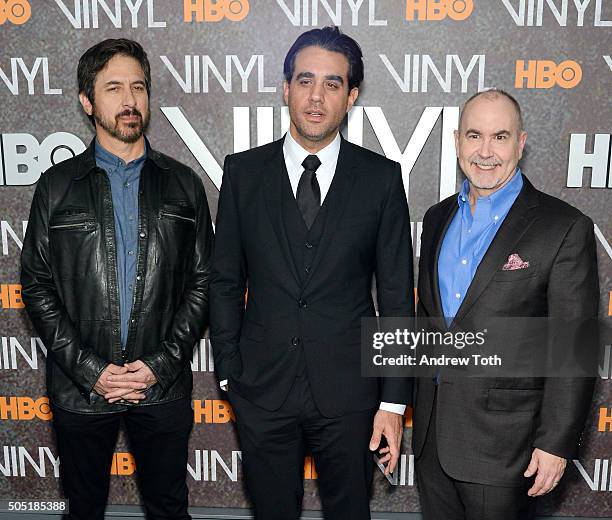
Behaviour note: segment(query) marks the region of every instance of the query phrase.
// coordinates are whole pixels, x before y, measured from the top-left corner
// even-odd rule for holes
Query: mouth
[[[131,124],[136,123],[140,123],[142,120],[142,116],[139,111],[135,109],[125,110],[116,115],[116,119],[125,123]]]
[[[131,115],[127,116],[120,116],[119,119],[124,122],[129,123],[135,123],[140,122],[141,119],[140,116],[134,115]]]
[[[484,163],[472,162],[472,165],[479,169],[483,171],[491,171],[495,169],[500,164],[496,163]]]
[[[305,112],[306,118],[310,121],[314,122],[318,122],[322,121],[325,116],[325,115],[322,111],[318,110],[309,110]]]

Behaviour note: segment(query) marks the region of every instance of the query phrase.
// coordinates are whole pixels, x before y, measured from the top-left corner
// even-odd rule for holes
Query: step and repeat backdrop
[[[348,139],[401,162],[413,223],[414,250],[418,260],[422,217],[427,208],[455,191],[463,178],[456,165],[453,138],[461,103],[472,93],[490,87],[504,88],[516,96],[523,106],[528,139],[522,170],[537,187],[576,206],[593,218],[598,245],[602,316],[612,316],[612,165],[611,158],[612,108],[612,0],[0,0],[0,500],[51,500],[60,498],[59,467],[44,380],[46,349],[27,319],[19,286],[19,257],[36,181],[49,166],[84,151],[94,133],[77,100],[76,66],[79,56],[94,43],[113,36],[136,39],[147,49],[152,68],[152,121],[148,135],[154,147],[190,165],[201,176],[214,220],[225,155],[278,139],[288,128],[288,114],[282,100],[282,63],[286,51],[299,33],[314,27],[337,25],[361,44],[365,58],[365,79],[357,105],[352,109],[343,132]],[[231,408],[216,384],[209,340],[205,337],[195,347],[192,365],[195,382],[193,401],[195,424],[189,452],[188,481],[192,506],[248,507]],[[580,458],[570,462],[562,486],[540,503],[543,515],[612,517],[612,358],[610,345],[601,358],[599,379]],[[392,479],[376,474],[372,503],[373,511],[419,511],[410,441],[412,419],[407,411],[405,442],[398,470]],[[135,462],[122,436],[113,459],[110,504],[138,504]],[[316,469],[308,457],[305,461],[305,509],[317,509]]]

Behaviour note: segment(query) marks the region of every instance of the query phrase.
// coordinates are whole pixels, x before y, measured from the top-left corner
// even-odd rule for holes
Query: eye
[[[328,82],[327,85],[328,88],[332,90],[338,89],[339,87],[340,86],[336,83],[332,82]]]
[[[505,135],[497,135],[496,138],[498,141],[502,141],[506,139],[508,137]]]
[[[140,85],[137,85],[133,86],[133,89],[139,92],[141,92],[145,90],[144,86]]]
[[[309,85],[311,82],[312,81],[308,78],[303,78],[299,80],[299,84],[302,85]]]
[[[480,136],[477,134],[468,134],[467,138],[470,139],[478,139]]]

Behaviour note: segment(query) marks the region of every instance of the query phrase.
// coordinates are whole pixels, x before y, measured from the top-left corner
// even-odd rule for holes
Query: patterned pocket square
[[[530,262],[528,261],[523,261],[517,252],[509,256],[506,262],[502,267],[502,271],[507,271],[523,269],[529,268]]]

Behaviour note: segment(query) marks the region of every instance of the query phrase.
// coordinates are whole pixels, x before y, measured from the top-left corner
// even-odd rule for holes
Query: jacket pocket
[[[530,278],[536,275],[538,271],[537,264],[533,263],[529,267],[520,269],[510,270],[498,270],[493,276],[492,280],[496,282],[512,282],[524,279]]]
[[[339,224],[338,228],[346,228],[362,226],[377,223],[378,219],[378,211],[369,211],[362,214],[354,214],[348,215],[343,217]]]
[[[49,224],[49,243],[53,260],[53,267],[56,274],[62,279],[79,278],[95,276],[98,271],[99,242],[98,223],[94,217],[87,213],[79,213],[75,214],[68,214],[52,215]]]
[[[195,224],[195,209],[186,201],[179,201],[172,203],[163,203],[158,214],[159,220],[163,219],[173,221],[178,223]]]
[[[264,328],[262,324],[257,323],[250,320],[244,320],[242,328],[242,335],[248,339],[257,342],[263,341],[264,333]]]
[[[538,389],[520,389],[492,388],[487,391],[487,409],[493,411],[522,412],[531,412],[539,410],[542,396],[544,390]]]
[[[158,244],[150,240],[149,247],[153,248],[153,256],[157,264],[162,271],[190,271],[194,253],[196,229],[195,225],[196,221],[194,208],[186,201],[163,202],[157,211],[157,218],[156,223]]]
[[[49,226],[50,232],[86,232],[93,231],[96,227],[96,222],[94,218],[86,212],[81,213],[53,216],[50,221]]]

